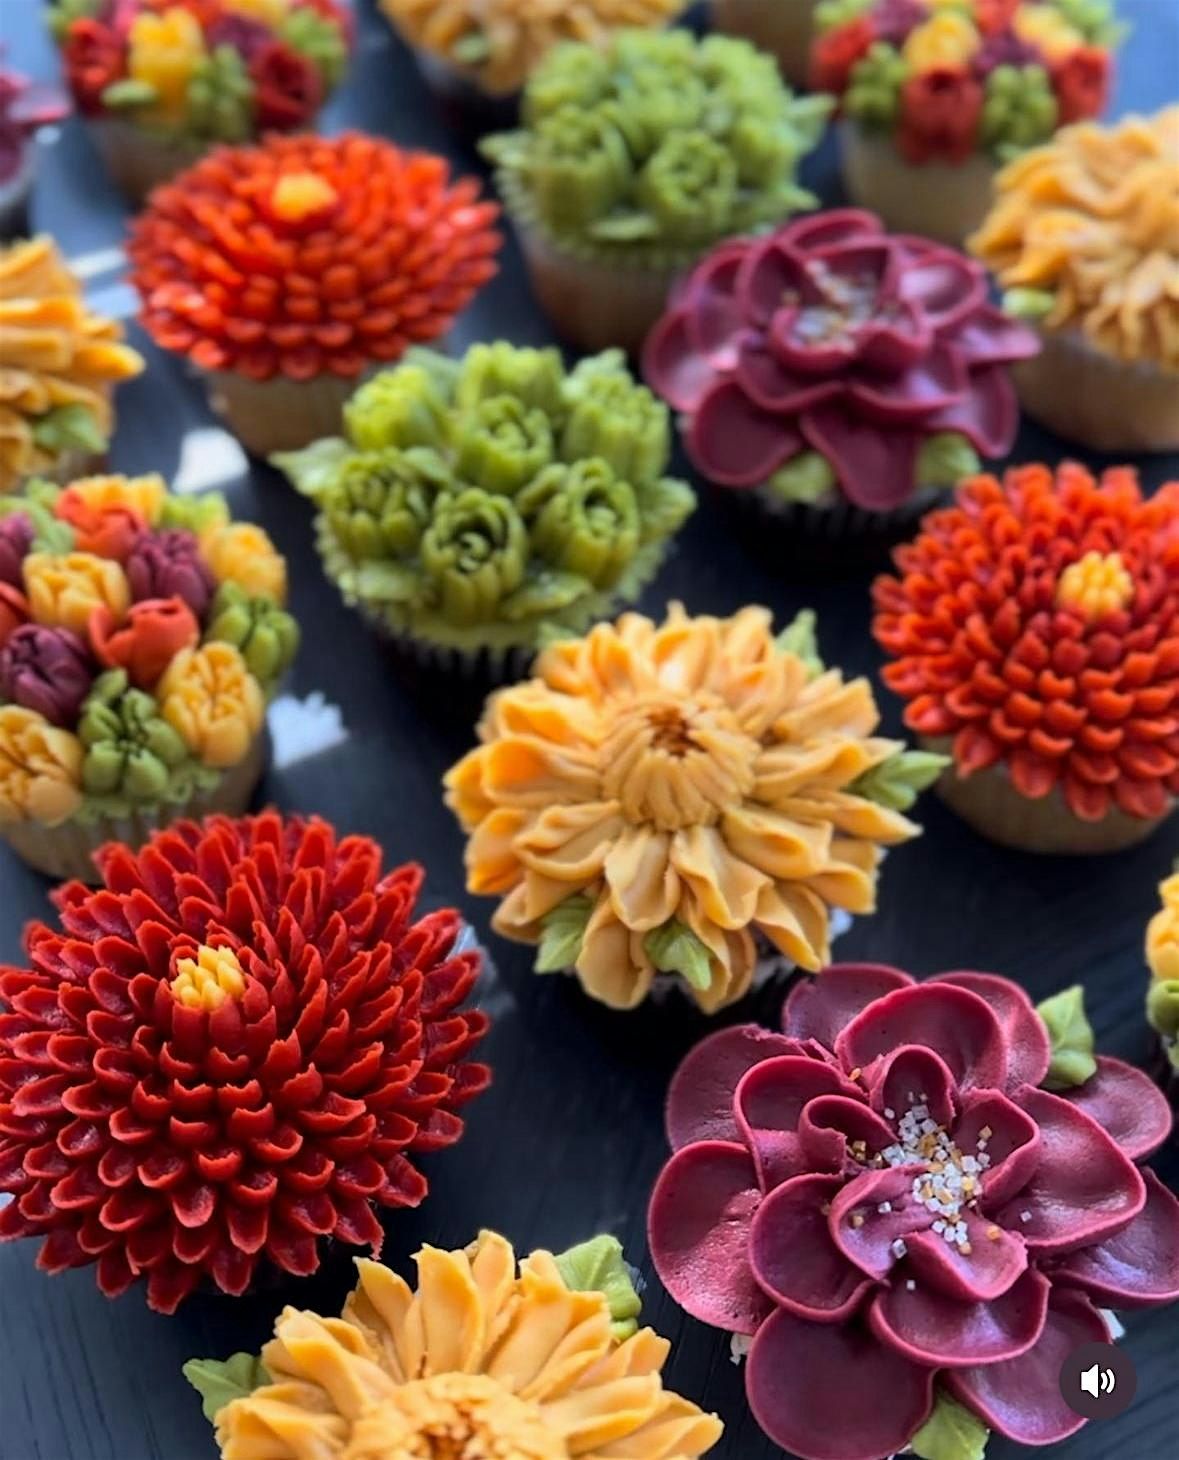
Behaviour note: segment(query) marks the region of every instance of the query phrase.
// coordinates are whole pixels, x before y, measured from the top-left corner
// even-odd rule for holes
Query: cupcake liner
[[[1005,766],[997,764],[963,779],[952,765],[935,786],[942,800],[975,830],[1004,847],[1041,854],[1100,855],[1127,849],[1147,839],[1169,816],[1175,805],[1163,817],[1148,819],[1132,816],[1117,807],[1098,822],[1086,822],[1074,815],[1057,787],[1047,797],[1031,799],[1016,789]],[[951,754],[952,742],[947,738],[922,737],[925,747],[941,754]]]
[[[998,168],[987,155],[978,152],[960,164],[933,162],[917,165],[906,162],[890,138],[871,134],[849,120],[839,124],[843,184],[851,202],[880,216],[891,231],[918,234],[956,247],[980,226],[990,206],[992,182]]]
[[[447,120],[459,130],[472,137],[478,137],[490,132],[511,129],[519,123],[519,93],[497,95],[486,91],[478,84],[477,73],[456,65],[426,47],[410,46],[419,72]]]
[[[175,139],[157,136],[121,119],[101,118],[88,122],[89,133],[109,175],[129,201],[137,205],[143,203],[149,193],[158,185],[169,180],[192,164],[208,150],[208,143],[191,138]]]
[[[877,563],[886,557],[889,549],[909,536],[924,515],[948,500],[949,488],[921,487],[901,506],[882,512],[870,512],[841,497],[824,506],[815,506],[784,500],[765,485],[749,489],[714,488],[714,494],[723,501],[730,501],[747,529],[757,533],[760,544],[772,543],[775,551],[797,548],[815,563],[852,565]]]
[[[341,433],[343,407],[367,375],[346,378],[324,373],[304,382],[279,376],[261,382],[233,372],[211,371],[205,377],[211,407],[243,447],[252,455],[265,457],[275,452],[301,449],[315,440]]]
[[[54,828],[34,822],[23,822],[0,826],[0,836],[30,867],[58,881],[76,879],[95,887],[100,881],[92,855],[107,842],[119,842],[136,850],[146,843],[152,834],[179,820],[200,819],[213,814],[241,815],[246,809],[263,772],[270,750],[269,735],[259,735],[245,761],[227,770],[210,790],[196,790],[186,803],[160,802],[121,816],[104,815],[84,820],[76,816]]]
[[[760,49],[774,55],[785,78],[794,87],[800,89],[806,85],[809,66],[809,54],[814,32],[814,15],[818,0],[720,0],[712,0],[712,25],[715,30],[747,39]]]
[[[1043,329],[1041,353],[1013,367],[1013,376],[1022,408],[1039,423],[1067,439],[1094,450],[1108,452],[1179,451],[1179,370],[1168,370],[1150,362],[1125,362],[1093,346],[1079,331]]]

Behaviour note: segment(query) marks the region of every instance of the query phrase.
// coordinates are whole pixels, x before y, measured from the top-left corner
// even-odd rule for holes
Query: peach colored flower
[[[84,751],[81,743],[73,734],[50,725],[40,714],[14,704],[0,706],[0,824],[36,821],[52,827],[68,819],[82,802],[81,775]]]
[[[97,505],[80,496],[71,486],[62,493],[55,506],[55,516],[73,526],[77,550],[122,563],[146,525],[143,516],[130,506],[113,502]]]
[[[194,756],[206,766],[222,770],[237,765],[246,757],[264,722],[265,708],[262,690],[247,668],[238,650],[228,643],[214,642],[197,649],[183,650],[174,660],[156,688],[163,718],[176,730]]]
[[[233,582],[253,597],[268,597],[281,606],[285,603],[287,594],[287,576],[285,560],[277,551],[267,533],[261,527],[248,523],[234,523],[219,528],[202,541],[202,551],[205,561],[219,583]]]
[[[92,512],[100,513],[110,508],[126,508],[149,526],[155,527],[161,519],[168,493],[163,477],[156,472],[132,477],[114,474],[98,475],[75,480],[59,498],[55,510],[57,516],[72,522],[71,512],[83,505]]]
[[[119,563],[83,551],[64,554],[31,553],[23,562],[24,582],[33,621],[48,626],[67,628],[85,639],[92,613],[97,608],[109,609],[115,620],[121,622],[131,604],[130,589]]]

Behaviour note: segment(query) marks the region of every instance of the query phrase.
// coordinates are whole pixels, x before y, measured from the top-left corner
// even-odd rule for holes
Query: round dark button
[[[1065,1359],[1060,1372],[1060,1389],[1066,1404],[1076,1413],[1089,1420],[1110,1418],[1122,1413],[1133,1402],[1137,1387],[1137,1376],[1133,1363],[1126,1352],[1115,1345],[1094,1342],[1079,1346]]]

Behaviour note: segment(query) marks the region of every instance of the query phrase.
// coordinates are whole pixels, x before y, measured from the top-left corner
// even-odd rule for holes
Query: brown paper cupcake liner
[[[343,407],[368,374],[347,378],[324,373],[302,383],[280,375],[261,382],[234,372],[211,371],[205,377],[211,407],[246,450],[254,456],[265,457],[275,452],[301,449],[317,439],[341,434]]]
[[[850,566],[869,565],[883,561],[891,548],[911,535],[923,515],[948,501],[948,489],[932,487],[918,489],[902,506],[883,512],[870,512],[841,497],[822,508],[786,501],[764,486],[747,489],[713,488],[714,496],[733,507],[743,529],[756,537],[757,544],[792,556],[796,553],[817,566]]]
[[[774,55],[785,78],[797,90],[806,86],[808,75],[810,49],[814,33],[815,11],[820,0],[712,0],[712,25],[715,30],[747,39],[759,49]]]
[[[480,87],[475,71],[458,66],[424,47],[411,46],[419,72],[447,120],[457,129],[474,138],[494,131],[509,130],[519,123],[519,93],[496,95]]]
[[[110,176],[128,200],[137,205],[142,204],[152,189],[175,176],[198,160],[208,149],[209,143],[192,139],[173,139],[157,136],[118,118],[99,118],[88,122],[88,130]]]

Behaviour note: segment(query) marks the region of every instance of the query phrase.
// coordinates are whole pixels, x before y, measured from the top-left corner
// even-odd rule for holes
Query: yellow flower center
[[[245,974],[236,955],[231,949],[200,945],[196,958],[183,958],[177,961],[177,972],[170,985],[174,997],[185,1007],[210,1011],[216,1010],[229,998],[240,1000],[246,989]]]
[[[694,698],[643,696],[619,710],[601,747],[599,764],[604,797],[620,802],[624,816],[634,824],[650,823],[665,831],[716,823],[725,811],[741,803],[754,786],[758,743],[743,732],[732,710],[717,696],[703,693]]]
[[[350,1437],[338,1460],[568,1460],[569,1452],[564,1439],[545,1423],[538,1405],[522,1400],[488,1376],[448,1373],[403,1384],[392,1396],[353,1420]]]
[[[270,208],[276,218],[287,223],[304,223],[316,216],[324,214],[339,200],[336,190],[320,175],[307,171],[285,173],[275,184],[270,197]]]
[[[1058,606],[1075,610],[1088,620],[1095,620],[1126,608],[1134,597],[1134,581],[1119,553],[1105,554],[1091,551],[1065,569],[1058,582],[1056,597]]]

